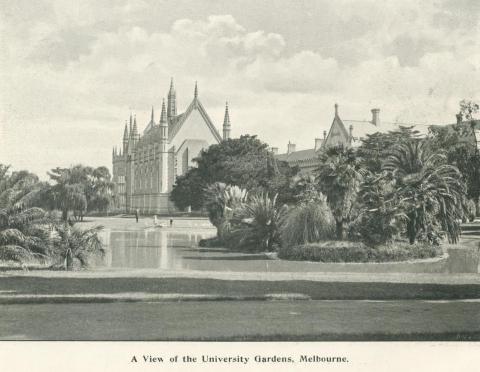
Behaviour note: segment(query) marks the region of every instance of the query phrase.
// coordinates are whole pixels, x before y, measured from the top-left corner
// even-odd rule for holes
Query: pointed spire
[[[228,102],[226,102],[224,118],[223,127],[223,139],[226,140],[230,138],[230,134],[231,126],[230,119],[229,115]]]
[[[129,132],[130,136],[131,136],[133,132],[132,129],[133,122],[132,113],[130,113],[129,129]]]
[[[124,135],[123,137],[124,141],[128,139],[129,134],[128,130],[127,121],[125,121]]]
[[[133,130],[133,137],[137,137],[138,131],[137,132],[137,127],[136,114],[134,114]]]
[[[228,102],[226,102],[225,107],[224,121],[223,124],[225,126],[230,126],[230,120],[229,113]]]
[[[167,104],[167,120],[169,121],[174,117],[177,115],[176,100],[176,94],[173,81],[173,76],[170,83],[170,87],[167,99],[168,99]]]
[[[151,117],[151,122],[154,123],[154,108],[152,104]]]
[[[163,99],[162,102],[162,107],[160,119],[160,125],[163,126],[167,124],[167,119],[165,103],[165,99]]]
[[[198,88],[197,81],[195,82],[194,97],[195,99],[198,98]]]

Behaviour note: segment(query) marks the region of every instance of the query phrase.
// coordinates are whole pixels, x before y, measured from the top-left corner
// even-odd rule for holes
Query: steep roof
[[[197,96],[195,96],[193,100],[190,104],[187,109],[183,114],[179,115],[177,120],[173,121],[169,130],[169,141],[171,141],[179,131],[182,126],[193,111],[194,110],[198,110],[202,117],[205,121],[208,127],[216,139],[221,142],[222,138],[207,113]]]

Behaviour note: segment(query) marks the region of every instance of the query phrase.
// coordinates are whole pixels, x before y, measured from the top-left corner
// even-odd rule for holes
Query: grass
[[[274,293],[299,293],[309,296],[315,300],[369,299],[374,300],[403,299],[463,299],[480,298],[480,285],[471,284],[459,285],[399,283],[324,282],[319,282],[300,280],[278,281],[226,280],[190,278],[51,278],[13,276],[0,279],[0,291],[13,291],[12,294],[66,294],[144,292],[149,293],[211,294],[229,296],[262,296]]]
[[[0,339],[87,340],[148,340],[245,341],[310,341],[329,340],[333,341],[428,340],[477,340],[480,333],[479,303],[459,302],[389,301],[385,302],[355,301],[244,301],[240,302],[223,301],[215,302],[118,303],[96,304],[60,304],[14,305],[3,306],[0,315]]]

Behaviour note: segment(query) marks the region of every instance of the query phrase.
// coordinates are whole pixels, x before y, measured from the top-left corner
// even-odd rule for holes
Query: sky
[[[153,105],[159,118],[162,98],[166,97],[171,76],[176,83],[178,111],[182,112],[192,100],[195,81],[198,81],[199,97],[216,126],[221,131],[225,102],[229,102],[233,138],[243,134],[253,134],[285,153],[288,140],[297,144],[297,149],[313,148],[315,137],[322,137],[332,122],[335,102],[339,104],[340,117],[344,119],[370,120],[372,108],[379,107],[381,120],[425,124],[454,123],[460,99],[480,100],[480,2],[476,0],[394,1],[252,0],[167,1],[163,0],[72,1],[58,0],[0,0],[0,163],[11,164],[14,169],[28,169],[45,179],[50,168],[81,163],[92,166],[111,165],[112,146],[120,146],[125,121],[131,112],[136,114],[140,130],[146,126]]]

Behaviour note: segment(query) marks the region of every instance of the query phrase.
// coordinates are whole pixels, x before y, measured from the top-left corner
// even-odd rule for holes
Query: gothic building
[[[112,154],[114,190],[116,198],[116,209],[127,212],[131,212],[137,209],[142,213],[168,213],[174,211],[175,207],[168,197],[177,177],[186,173],[188,169],[194,166],[193,159],[198,156],[201,150],[229,138],[231,129],[228,107],[226,104],[223,126],[223,136],[219,133],[199,99],[197,84],[195,86],[193,99],[185,111],[181,114],[177,114],[176,93],[172,79],[166,105],[163,99],[159,121],[155,122],[154,110],[152,106],[151,119],[141,135],[138,131],[136,116],[130,115],[129,123],[125,123],[122,145],[118,151],[115,147]]]

